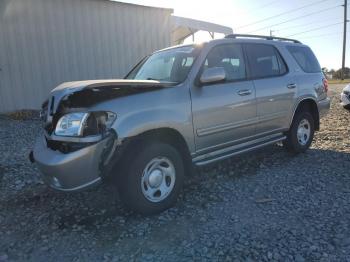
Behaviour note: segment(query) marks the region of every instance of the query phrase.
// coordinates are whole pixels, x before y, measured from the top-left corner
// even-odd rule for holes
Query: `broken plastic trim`
[[[94,143],[102,140],[104,136],[101,134],[97,135],[93,135],[84,137],[78,137],[62,136],[58,136],[54,134],[50,135],[52,136],[45,136],[51,140],[63,142],[82,143]],[[107,136],[106,134],[105,136]]]
[[[83,148],[99,142],[109,137],[113,137],[116,141],[118,139],[117,135],[114,130],[110,130],[112,131],[107,132],[104,134],[92,136],[82,137],[62,137],[54,135],[50,135],[47,133],[43,134],[45,135],[45,139],[48,147],[53,150],[57,150],[65,154],[73,152],[79,150]]]

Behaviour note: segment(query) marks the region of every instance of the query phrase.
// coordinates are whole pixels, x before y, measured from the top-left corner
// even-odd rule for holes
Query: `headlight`
[[[75,137],[77,136],[81,137],[83,136],[96,135],[101,134],[107,131],[111,126],[116,118],[116,114],[109,112],[92,112],[88,113],[84,112],[80,112],[78,113],[70,113],[65,115],[61,117],[57,123],[55,130],[55,135],[60,136],[71,136]]]

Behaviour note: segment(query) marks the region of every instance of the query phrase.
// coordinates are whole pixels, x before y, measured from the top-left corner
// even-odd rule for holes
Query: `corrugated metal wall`
[[[170,9],[165,9],[146,7],[102,0],[0,0],[0,112],[22,109],[38,109],[48,94],[50,90],[62,82],[87,79],[122,78],[136,62],[144,56],[156,50],[170,46],[171,40]]]

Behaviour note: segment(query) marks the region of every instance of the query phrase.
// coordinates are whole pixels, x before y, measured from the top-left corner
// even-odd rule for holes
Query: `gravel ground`
[[[77,261],[81,260],[106,261],[186,261],[190,260],[207,261],[350,261],[350,113],[339,106],[338,98],[342,85],[332,85],[330,93],[334,97],[330,113],[322,120],[321,131],[317,133],[312,147],[307,153],[296,156],[287,154],[279,144],[254,153],[238,157],[198,170],[186,183],[183,195],[175,207],[157,216],[143,217],[128,213],[119,204],[115,205],[115,195],[112,188],[104,185],[86,192],[67,194],[53,191],[44,185],[35,166],[29,163],[27,156],[40,129],[40,121],[18,121],[0,118],[0,261]]]

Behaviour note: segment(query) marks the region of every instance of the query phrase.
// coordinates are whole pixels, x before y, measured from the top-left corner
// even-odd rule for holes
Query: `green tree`
[[[334,72],[333,77],[337,79],[341,79],[341,77],[342,69],[338,69],[338,70]],[[350,69],[349,67],[345,67],[344,78],[348,79],[349,77],[350,79]]]

